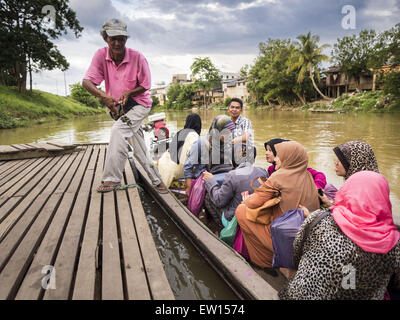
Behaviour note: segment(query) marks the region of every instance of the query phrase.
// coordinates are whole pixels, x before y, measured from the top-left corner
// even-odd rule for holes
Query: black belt
[[[133,99],[132,98],[128,98],[128,99],[127,103],[123,106],[123,110],[125,114],[131,110],[134,106],[139,105],[139,103]]]
[[[116,106],[117,112],[117,114],[116,114],[111,111],[109,113],[111,117],[115,120],[118,120],[122,114],[122,113],[124,114],[128,113],[131,109],[137,105],[139,105],[140,104],[133,99],[129,97],[127,102],[123,107],[121,104],[117,104]],[[121,107],[122,109],[123,112],[121,112]]]

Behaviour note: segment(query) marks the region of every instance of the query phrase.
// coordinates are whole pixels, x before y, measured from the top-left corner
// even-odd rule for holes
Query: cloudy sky
[[[69,84],[81,81],[94,53],[97,49],[106,46],[99,33],[103,22],[112,17],[123,19],[127,24],[130,35],[127,46],[142,52],[148,60],[152,74],[152,86],[156,86],[163,81],[169,84],[173,74],[180,73],[190,74],[190,67],[195,57],[209,57],[220,70],[226,72],[239,72],[240,68],[246,64],[252,64],[258,53],[258,44],[271,38],[289,38],[294,40],[299,35],[310,31],[320,36],[320,44],[333,44],[339,38],[357,33],[364,29],[386,30],[400,22],[400,0],[219,0],[70,0],[70,5],[76,13],[81,25],[85,29],[77,40],[71,32],[56,41],[58,48],[71,64],[65,75],[59,70],[42,72],[33,76],[34,89],[65,95],[65,78],[69,94]],[[342,11],[345,6],[352,6],[355,10],[355,29],[344,28],[351,14],[348,10]],[[324,52],[329,55],[331,48]]]

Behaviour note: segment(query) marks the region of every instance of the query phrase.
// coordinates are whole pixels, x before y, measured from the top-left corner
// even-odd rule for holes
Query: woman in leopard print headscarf
[[[343,176],[346,181],[351,175],[352,175],[360,171],[373,171],[379,173],[378,165],[373,151],[370,145],[364,142],[356,141],[350,141],[335,147],[333,150],[337,157],[337,160],[335,161],[336,173],[339,176]],[[337,189],[330,183],[326,185],[324,192],[325,196],[320,196],[323,205],[328,208],[332,205]]]
[[[334,148],[333,150],[344,168],[346,172],[344,176],[345,180],[346,180],[353,174],[360,171],[373,171],[379,173],[378,166],[374,153],[370,145],[364,142],[356,141],[350,141],[352,142],[347,142]]]

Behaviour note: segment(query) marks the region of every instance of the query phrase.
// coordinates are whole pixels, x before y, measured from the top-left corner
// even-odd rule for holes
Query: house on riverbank
[[[368,91],[372,90],[381,89],[381,83],[376,80],[380,77],[384,76],[393,71],[398,72],[400,71],[400,66],[393,68],[389,65],[387,65],[379,68],[380,69],[365,71],[361,72],[358,76],[347,76],[342,70],[340,66],[335,66],[329,67],[328,71],[325,72],[326,76],[325,88],[326,94],[329,97],[335,98],[340,96],[343,92],[354,92],[357,88],[361,91],[367,90]]]

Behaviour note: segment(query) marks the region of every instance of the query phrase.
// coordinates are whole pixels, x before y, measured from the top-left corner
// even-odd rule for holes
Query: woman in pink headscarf
[[[362,171],[351,175],[337,193],[335,199],[335,205],[329,209],[327,214],[319,210],[310,214],[301,227],[294,242],[294,262],[297,272],[290,278],[288,283],[279,293],[280,299],[383,299],[389,282],[392,276],[393,283],[400,289],[400,234],[393,222],[391,203],[389,197],[389,186],[387,180],[378,173],[370,171]],[[319,216],[323,218],[316,225]]]

